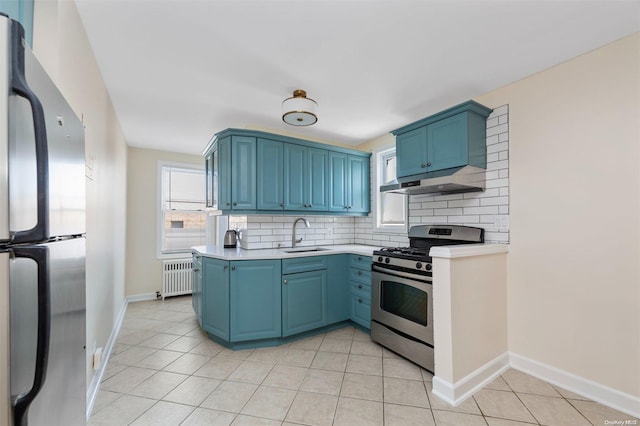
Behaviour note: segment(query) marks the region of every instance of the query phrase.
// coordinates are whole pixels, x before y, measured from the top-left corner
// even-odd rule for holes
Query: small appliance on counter
[[[223,244],[224,248],[236,248],[238,239],[238,232],[235,230],[227,230],[225,234]]]

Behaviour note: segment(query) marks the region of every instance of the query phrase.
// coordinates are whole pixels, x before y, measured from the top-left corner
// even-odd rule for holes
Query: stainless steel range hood
[[[450,193],[473,192],[484,191],[486,184],[486,170],[473,166],[464,166],[462,167],[454,168],[405,177],[380,187],[380,192],[386,192],[406,194],[412,195],[434,193]]]

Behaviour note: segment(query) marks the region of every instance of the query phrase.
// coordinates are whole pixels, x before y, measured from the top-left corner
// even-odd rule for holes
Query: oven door
[[[413,338],[433,346],[433,317],[432,286],[431,277],[411,275],[411,279],[407,273],[379,269],[374,266],[372,274],[372,292],[371,315],[372,319],[388,327]]]

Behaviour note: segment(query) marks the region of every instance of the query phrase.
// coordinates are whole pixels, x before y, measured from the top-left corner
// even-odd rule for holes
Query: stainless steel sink
[[[331,249],[319,247],[300,247],[302,248],[297,248],[282,250],[283,252],[288,253],[294,253],[311,252],[326,251]]]

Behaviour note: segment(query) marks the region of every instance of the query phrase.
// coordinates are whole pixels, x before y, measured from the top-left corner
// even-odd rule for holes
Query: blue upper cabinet
[[[396,137],[397,177],[409,176],[425,172],[427,160],[427,133],[426,126],[401,134]]]
[[[328,150],[314,148],[293,144],[284,144],[284,209],[300,211],[328,211]]]
[[[486,169],[486,119],[492,110],[473,101],[469,101],[391,132],[396,135],[397,177],[401,178],[420,174],[469,165]]]
[[[284,210],[284,175],[283,171],[284,153],[284,144],[281,142],[259,138],[257,141],[257,208],[260,210]]]
[[[332,211],[354,213],[369,213],[370,207],[369,158],[333,152],[329,152],[329,210]]]
[[[229,213],[269,214],[286,211],[310,214],[320,214],[330,212],[337,215],[366,215],[369,211],[370,198],[369,187],[369,163],[371,154],[350,149],[332,146],[258,131],[235,129],[228,129],[214,136],[204,153],[207,170],[207,207]]]
[[[0,0],[0,12],[4,13],[10,17],[10,18],[20,22],[24,29],[24,38],[29,46],[32,47],[33,31],[34,5],[34,0]]]
[[[256,210],[256,138],[240,136],[228,136],[219,140],[206,156],[217,156],[217,162],[218,172],[211,175],[213,179],[217,178],[218,185],[211,183],[212,192],[217,186],[219,193],[218,206],[220,210]],[[211,196],[215,200],[215,193]]]
[[[217,145],[218,167],[218,180],[219,196],[218,205],[221,210],[226,210],[231,209],[232,204],[231,193],[231,137],[227,137],[220,140]]]
[[[239,136],[232,136],[232,163],[231,172],[232,180],[231,184],[232,204],[232,209],[247,210],[255,210],[257,206],[256,201],[256,138]]]

